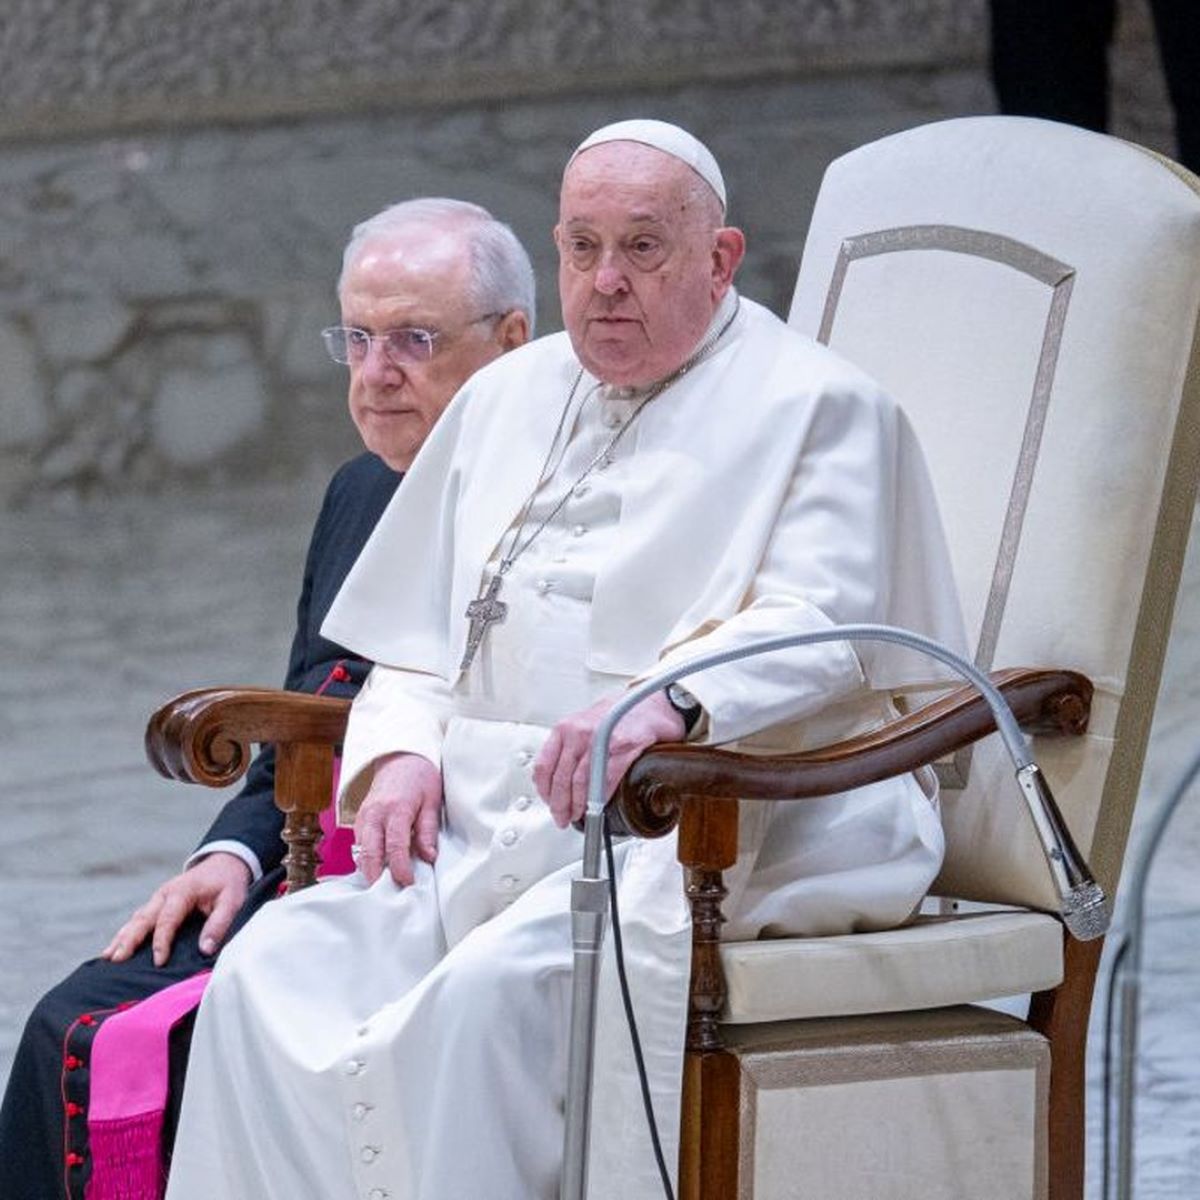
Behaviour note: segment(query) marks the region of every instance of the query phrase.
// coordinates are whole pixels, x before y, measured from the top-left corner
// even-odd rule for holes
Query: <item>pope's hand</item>
[[[550,809],[556,824],[561,828],[583,817],[586,807],[592,743],[596,728],[620,697],[613,697],[599,701],[587,709],[564,718],[553,727],[535,762],[533,776],[535,785]],[[683,719],[660,691],[652,694],[626,713],[614,727],[610,741],[605,780],[605,798],[610,797],[628,768],[647,747],[656,743],[683,741],[686,735]]]
[[[440,770],[422,755],[406,753],[383,758],[377,762],[370,787],[359,808],[355,821],[355,840],[360,850],[358,865],[370,884],[381,876],[385,862],[397,884],[410,885],[413,881],[412,855],[432,864],[436,858],[443,790]]]
[[[152,955],[156,967],[168,962],[176,934],[183,921],[195,910],[208,916],[200,935],[200,950],[206,954],[214,954],[226,935],[235,915],[246,899],[251,878],[250,867],[236,855],[218,851],[209,855],[159,887],[119,930],[100,956],[114,962],[127,961],[152,930]]]

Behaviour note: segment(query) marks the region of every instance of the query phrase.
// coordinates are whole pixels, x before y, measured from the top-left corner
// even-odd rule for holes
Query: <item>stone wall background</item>
[[[573,0],[209,0],[10,0],[0,29],[0,506],[59,504],[120,493],[220,487],[245,479],[323,476],[357,444],[342,408],[343,377],[324,357],[316,332],[338,316],[332,287],[349,227],[388,202],[419,193],[476,199],[510,222],[531,250],[539,276],[541,331],[559,328],[551,243],[558,176],[568,151],[591,127],[625,116],[652,115],[680,122],[707,140],[727,172],[732,218],[750,237],[742,291],[783,312],[820,175],[831,158],[865,141],[922,122],[995,108],[986,73],[985,0]],[[1116,132],[1170,151],[1170,120],[1143,0],[1128,0],[1114,58]]]

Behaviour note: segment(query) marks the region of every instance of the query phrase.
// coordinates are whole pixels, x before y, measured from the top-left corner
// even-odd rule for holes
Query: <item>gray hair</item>
[[[398,231],[415,224],[461,225],[468,231],[471,277],[471,298],[482,313],[505,313],[516,309],[526,314],[532,335],[535,318],[535,283],[533,269],[526,251],[510,227],[497,219],[483,207],[469,202],[447,198],[417,198],[392,205],[355,226],[344,251],[338,290],[340,294],[348,271],[365,242],[374,237]]]

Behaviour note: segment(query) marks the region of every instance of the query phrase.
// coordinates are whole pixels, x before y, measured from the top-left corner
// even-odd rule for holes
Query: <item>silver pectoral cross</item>
[[[504,620],[508,605],[496,598],[503,583],[503,574],[497,573],[492,578],[484,594],[468,604],[465,615],[470,623],[465,650],[459,671],[465,671],[469,668],[478,649],[490,625]]]

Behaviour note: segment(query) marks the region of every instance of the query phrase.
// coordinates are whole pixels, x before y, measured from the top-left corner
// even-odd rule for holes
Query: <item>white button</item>
[[[513,807],[518,811],[524,811],[528,809],[531,803],[531,798],[526,795],[519,795],[513,802]]]
[[[369,1034],[370,1030],[368,1025],[362,1025],[356,1029],[356,1036],[360,1037],[364,1037]]]
[[[388,1200],[390,1194],[387,1190],[380,1188],[373,1188],[369,1194],[369,1200]]]
[[[621,414],[615,411],[610,410],[604,414],[604,424],[609,428],[614,429],[621,425],[622,421]]]
[[[511,828],[503,831],[501,835],[501,842],[506,846],[512,846],[518,839],[519,835],[516,830]]]
[[[586,534],[587,530],[586,526],[582,524],[576,524],[572,529],[572,536],[579,538]]]
[[[553,586],[553,581],[546,579],[539,579],[536,584],[536,589],[540,594],[545,594],[552,590]]]
[[[379,1149],[372,1146],[363,1146],[360,1152],[360,1157],[364,1163],[371,1163],[379,1156]]]
[[[573,495],[577,497],[582,497],[587,495],[590,490],[590,485],[586,482],[582,482],[577,483],[572,490]]]
[[[517,753],[516,758],[518,763],[523,766],[527,765],[533,760],[533,755],[531,751],[527,750],[522,750]]]
[[[353,1118],[357,1121],[363,1121],[370,1110],[371,1106],[361,1102],[355,1104],[352,1109]]]
[[[502,890],[509,891],[513,890],[516,886],[518,881],[516,876],[507,874],[500,877],[498,882],[499,886]]]
[[[345,1073],[349,1075],[357,1075],[364,1069],[365,1065],[364,1061],[351,1059],[345,1065]]]

